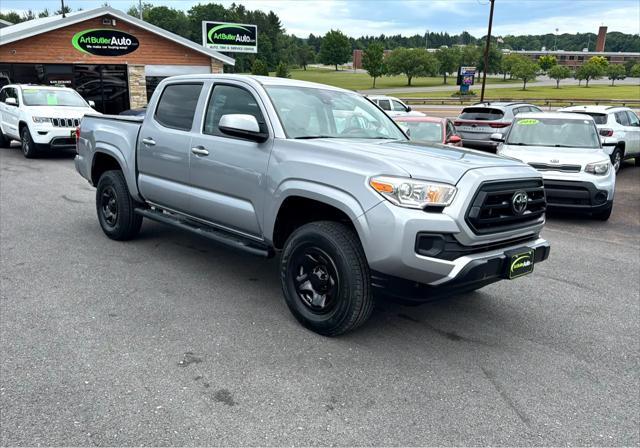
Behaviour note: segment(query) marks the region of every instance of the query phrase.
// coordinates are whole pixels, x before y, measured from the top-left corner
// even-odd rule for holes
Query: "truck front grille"
[[[546,206],[546,198],[542,179],[526,179],[515,181],[496,181],[486,182],[481,185],[472,201],[466,216],[466,222],[476,234],[482,234],[495,233],[523,228],[543,222]]]
[[[80,123],[80,119],[75,118],[52,118],[52,125],[55,127],[62,127],[71,128],[79,126]]]

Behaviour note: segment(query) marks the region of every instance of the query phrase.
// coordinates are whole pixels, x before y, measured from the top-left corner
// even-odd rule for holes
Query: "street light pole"
[[[485,49],[484,54],[484,65],[482,85],[480,102],[484,101],[485,88],[486,82],[486,77],[488,66],[488,57],[490,45],[492,26],[493,15],[494,9],[494,4],[495,0],[490,0],[490,13],[489,20],[487,37]]]

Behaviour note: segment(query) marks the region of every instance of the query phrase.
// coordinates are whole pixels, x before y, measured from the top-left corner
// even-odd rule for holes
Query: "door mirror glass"
[[[454,144],[460,143],[462,139],[457,135],[453,135],[448,139],[447,143]]]
[[[490,135],[490,140],[497,142],[504,142],[504,137],[502,133],[494,133]]]
[[[17,106],[18,104],[16,99],[12,97],[9,97],[5,99],[5,104],[13,106]]]
[[[411,112],[412,110],[413,109],[409,106],[406,106],[406,110],[407,112]]]
[[[263,142],[267,140],[269,134],[261,132],[259,124],[255,116],[247,114],[228,114],[221,117],[218,126],[221,132],[231,136],[242,138],[258,142]]]
[[[89,100],[88,103],[90,107],[94,108],[96,104],[95,105],[95,101],[91,100]]]

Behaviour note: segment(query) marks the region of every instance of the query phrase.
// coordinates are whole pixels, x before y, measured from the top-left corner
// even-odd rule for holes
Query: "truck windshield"
[[[387,115],[367,100],[357,94],[353,93],[323,89],[294,86],[265,86],[288,138],[299,139],[326,138],[349,138],[408,140],[405,136]]]
[[[87,104],[81,96],[76,92],[72,90],[46,89],[30,89],[28,88],[23,90],[23,94],[24,104],[28,106],[62,106],[83,107],[87,107]]]
[[[557,147],[584,148],[600,148],[600,142],[593,120],[589,119],[540,118],[520,118],[515,121],[509,134],[507,144],[511,145]]]

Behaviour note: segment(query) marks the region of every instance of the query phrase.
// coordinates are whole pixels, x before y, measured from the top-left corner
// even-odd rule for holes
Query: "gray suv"
[[[492,134],[497,133],[506,134],[508,131],[515,116],[520,113],[531,112],[543,112],[538,106],[520,102],[487,102],[483,103],[478,103],[464,108],[457,119],[453,122],[458,134],[462,139],[465,147],[487,150],[495,153],[498,144],[490,138]]]
[[[358,94],[328,86],[280,78],[233,75],[191,75],[164,79],[154,93],[144,117],[85,116],[78,131],[76,170],[96,188],[96,215],[104,233],[113,240],[129,240],[139,233],[143,218],[158,221],[258,256],[279,258],[282,290],[289,309],[303,325],[323,335],[338,335],[361,325],[371,315],[376,294],[415,303],[477,289],[502,279],[512,279],[532,272],[534,264],[547,259],[550,245],[539,235],[545,220],[545,198],[541,174],[526,164],[514,160],[441,145],[412,143],[383,111]]]

